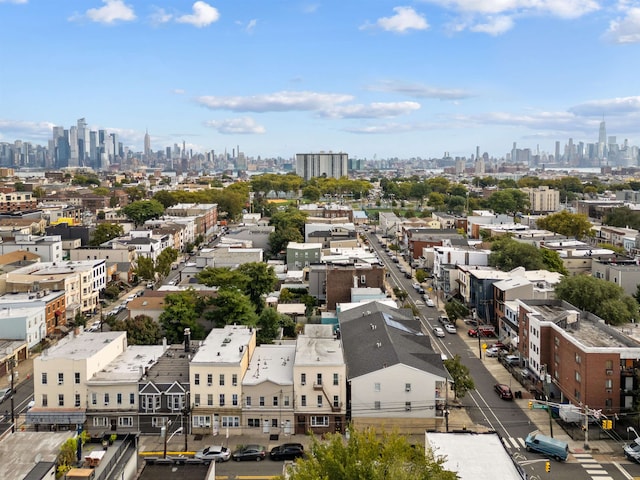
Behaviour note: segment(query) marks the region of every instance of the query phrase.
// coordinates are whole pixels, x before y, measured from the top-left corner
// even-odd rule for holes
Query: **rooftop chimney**
[[[185,328],[184,331],[184,350],[185,352],[189,352],[190,350],[190,328]]]

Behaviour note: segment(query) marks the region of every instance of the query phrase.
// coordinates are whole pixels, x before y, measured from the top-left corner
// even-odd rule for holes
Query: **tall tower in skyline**
[[[151,154],[151,148],[150,137],[148,133],[148,128],[145,133],[144,140],[144,154],[147,159],[150,158]]]
[[[600,125],[599,129],[598,148],[598,158],[603,159],[607,156],[606,148],[607,143],[606,128],[604,118]]]

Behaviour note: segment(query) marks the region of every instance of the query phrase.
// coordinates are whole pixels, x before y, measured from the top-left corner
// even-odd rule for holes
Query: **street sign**
[[[547,405],[537,403],[533,403],[533,409],[542,409],[546,410],[547,409]]]

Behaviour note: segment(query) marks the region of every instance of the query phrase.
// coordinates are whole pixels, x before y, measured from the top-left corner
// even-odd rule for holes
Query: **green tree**
[[[416,270],[415,275],[418,282],[418,283],[422,283],[426,281],[427,280],[429,276],[428,277],[428,273],[421,269],[417,269],[419,270]]]
[[[141,185],[136,185],[138,186],[129,187],[125,189],[127,195],[130,202],[140,201],[146,198],[146,189]]]
[[[127,340],[129,345],[158,345],[162,338],[162,334],[160,326],[153,318],[145,315],[139,315],[134,318],[128,318],[124,320],[117,320],[111,325],[111,329],[115,331],[127,331]]]
[[[557,272],[563,275],[569,275],[569,273],[564,265],[562,259],[557,251],[545,248],[540,248],[539,252],[546,269],[553,272]]]
[[[136,260],[136,264],[134,269],[134,273],[141,279],[149,281],[155,281],[155,268],[153,260],[151,258],[143,256],[138,256]]]
[[[75,465],[76,461],[77,443],[78,441],[77,436],[73,438],[68,438],[61,446],[56,461],[58,467],[57,471],[63,474],[67,472]]]
[[[638,303],[635,298],[626,295],[623,288],[609,281],[585,275],[575,275],[577,276],[564,277],[555,287],[556,298],[563,300],[582,310],[590,312],[598,316],[610,324],[617,325],[627,323],[638,318]]]
[[[252,280],[251,279],[237,270],[233,270],[228,267],[207,267],[195,275],[199,283],[209,286],[225,287],[234,287],[244,292],[248,283]]]
[[[536,223],[539,228],[551,231],[569,237],[574,237],[578,239],[588,236],[593,226],[588,220],[587,216],[583,214],[575,214],[563,209],[562,211],[539,219]]]
[[[394,294],[399,301],[402,302],[408,297],[408,293],[405,290],[398,287],[393,287],[393,290]]]
[[[276,286],[277,280],[273,267],[263,262],[251,262],[240,265],[237,270],[241,274],[249,279],[243,292],[248,295],[257,312],[261,312],[263,308],[263,301],[262,296],[267,293],[272,292]]]
[[[156,200],[141,200],[129,204],[122,208],[123,213],[138,226],[143,224],[148,220],[154,219],[159,217],[163,214],[165,209],[163,205]]]
[[[312,202],[318,201],[320,197],[321,193],[320,189],[318,187],[311,185],[308,186],[304,188],[303,187],[302,194],[303,198]]]
[[[178,257],[178,251],[171,247],[167,247],[161,251],[156,260],[155,270],[163,277],[167,277],[170,272],[172,263],[176,261]]]
[[[529,202],[528,196],[523,192],[517,189],[511,188],[499,190],[491,194],[487,201],[488,207],[498,214],[507,214],[514,215],[525,210]]]
[[[279,332],[279,328],[288,322],[285,320],[290,318],[285,315],[279,314],[275,308],[264,308],[260,314],[257,321],[257,325],[258,329],[257,334],[257,340],[258,344],[265,344],[272,343],[277,337]],[[281,317],[287,317],[284,319]]]
[[[507,236],[503,236],[493,242],[491,248],[491,253],[489,257],[489,264],[503,271],[509,271],[517,267],[523,267],[527,270],[536,270],[545,268],[540,251],[534,246],[529,244],[518,242]]]
[[[160,190],[154,194],[152,198],[162,204],[165,208],[165,209],[170,207],[178,203],[178,202],[174,197],[170,191],[164,190]]]
[[[277,229],[269,235],[269,245],[271,254],[275,256],[279,255],[281,251],[285,250],[289,242],[304,242],[304,237],[299,230],[292,226],[288,226],[281,229]]]
[[[444,360],[443,364],[453,379],[454,385],[453,385],[455,397],[459,399],[463,398],[468,391],[475,389],[475,385],[473,380],[470,375],[469,368],[462,364],[460,356],[456,354],[453,358]]]
[[[255,312],[255,308],[248,297],[240,291],[234,288],[224,288],[219,290],[217,296],[212,302],[214,309],[205,313],[205,318],[212,322],[215,328],[220,328],[235,323],[251,326],[256,326],[258,317]]]
[[[123,235],[124,231],[122,226],[118,224],[108,223],[99,223],[96,227],[91,236],[90,245],[94,246],[98,246],[113,239]]]
[[[455,325],[457,319],[464,318],[469,314],[469,309],[463,304],[456,300],[451,300],[445,304],[445,310],[450,321]]]
[[[105,196],[105,197],[110,195],[111,192],[110,192],[109,188],[105,187],[96,187],[93,189],[93,193],[97,195]]]
[[[404,480],[456,480],[457,474],[444,469],[444,459],[435,456],[433,452],[428,452],[412,447],[408,439],[396,433],[377,432],[372,427],[362,431],[351,428],[346,442],[339,433],[331,434],[321,441],[314,437],[310,449],[311,454],[296,461],[296,466],[288,471],[290,480],[379,480],[387,479]]]
[[[191,339],[202,339],[204,336],[204,329],[197,322],[199,315],[196,307],[202,303],[197,295],[192,289],[169,294],[165,298],[165,310],[160,316],[159,320],[160,324],[169,343],[180,343],[183,341],[185,328],[191,328]]]

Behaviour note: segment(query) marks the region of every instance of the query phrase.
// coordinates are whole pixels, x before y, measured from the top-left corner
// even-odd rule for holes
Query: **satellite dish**
[[[41,462],[42,458],[42,454],[41,453],[37,453],[39,454],[36,454],[34,461],[36,464],[40,462]]]

